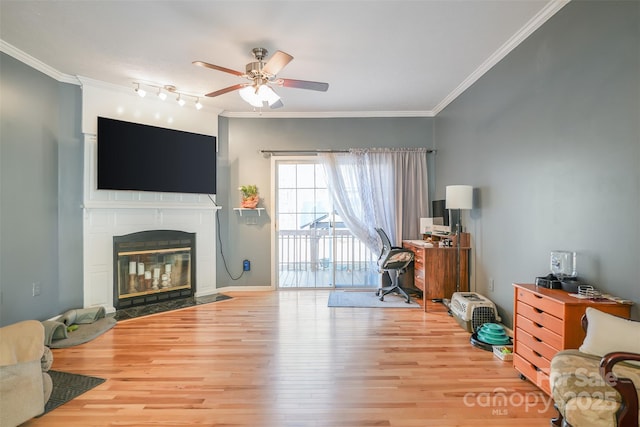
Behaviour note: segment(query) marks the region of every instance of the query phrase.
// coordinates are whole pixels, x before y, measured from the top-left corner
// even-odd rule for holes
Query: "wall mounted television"
[[[97,189],[122,190],[208,194],[216,194],[216,137],[212,136],[134,123],[102,117],[98,117],[97,136]]]

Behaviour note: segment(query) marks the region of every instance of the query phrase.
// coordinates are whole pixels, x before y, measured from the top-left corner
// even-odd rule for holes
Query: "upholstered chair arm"
[[[638,427],[638,413],[639,409],[637,392],[636,387],[632,380],[628,378],[618,378],[613,372],[613,367],[618,363],[622,361],[635,361],[640,362],[640,354],[625,352],[613,352],[605,355],[601,360],[599,370],[601,376],[605,382],[619,392],[622,398],[621,406],[616,415],[618,427]]]
[[[6,366],[36,360],[40,360],[44,351],[44,328],[41,322],[34,320],[26,320],[7,326],[0,328],[0,366]]]

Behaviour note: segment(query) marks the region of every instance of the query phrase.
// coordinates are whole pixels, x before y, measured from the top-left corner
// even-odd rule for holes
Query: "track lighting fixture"
[[[139,83],[135,83],[137,84],[137,88],[136,86],[135,91],[140,97],[145,97],[147,92],[140,88],[140,84]]]
[[[194,106],[196,110],[200,110],[204,107],[200,100],[200,95],[192,94],[178,91],[176,87],[172,85],[161,85],[150,83],[146,83],[134,82],[135,87],[134,90],[140,97],[144,97],[147,93],[141,86],[146,86],[157,90],[157,97],[162,101],[166,100],[168,94],[175,94],[177,103],[182,107],[186,104],[185,98],[194,98]]]

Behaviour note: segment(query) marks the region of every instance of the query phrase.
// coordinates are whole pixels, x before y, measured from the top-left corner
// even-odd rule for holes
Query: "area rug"
[[[196,298],[193,297],[178,299],[157,303],[117,310],[114,317],[119,321],[170,311],[215,302],[231,299],[233,297],[221,294],[214,294]]]
[[[375,308],[420,308],[420,305],[412,299],[408,305],[405,298],[395,294],[389,294],[384,297],[384,301],[380,301],[378,296],[376,296],[375,291],[334,291],[329,294],[328,307],[352,307]]]
[[[97,320],[93,323],[77,325],[77,329],[71,332],[67,332],[67,338],[52,340],[48,347],[57,349],[70,347],[86,343],[103,334],[112,328],[116,325],[116,319],[112,316],[108,316]]]
[[[61,371],[49,370],[48,372],[52,379],[53,385],[52,393],[50,398],[46,404],[44,413],[39,416],[42,416],[56,408],[68,402],[91,389],[106,381],[105,379],[77,374],[62,372]]]

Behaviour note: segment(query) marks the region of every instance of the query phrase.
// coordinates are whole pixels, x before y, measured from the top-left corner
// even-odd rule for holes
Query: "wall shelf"
[[[265,210],[265,208],[233,208],[234,211],[238,212],[240,216],[243,216],[243,211],[253,211],[258,213],[258,216],[261,216],[261,212]]]

